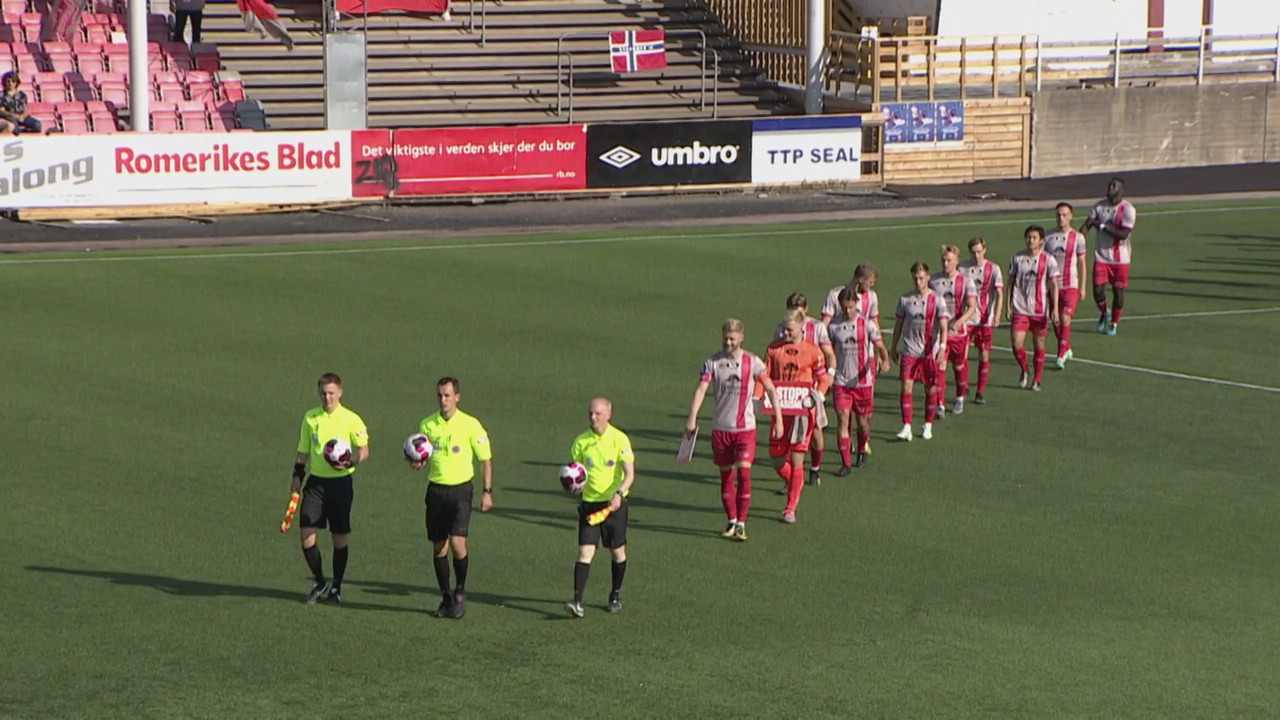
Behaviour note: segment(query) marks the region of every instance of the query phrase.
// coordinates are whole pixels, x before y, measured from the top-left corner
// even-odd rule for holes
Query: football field
[[[996,351],[987,404],[937,422],[933,441],[898,442],[897,367],[878,386],[870,466],[842,479],[831,433],[823,485],[805,490],[794,527],[780,523],[779,481],[759,452],[749,542],[724,541],[717,477],[704,439],[692,465],[673,462],[699,369],[729,315],[745,320],[747,348],[762,351],[791,291],[805,291],[813,307],[861,261],[875,263],[885,328],[916,259],[938,270],[938,246],[986,236],[990,258],[1005,267],[1030,222],[1052,226],[1052,203],[1043,212],[721,229],[603,231],[373,244],[0,257],[6,388],[0,427],[10,459],[1,488],[4,718],[268,717],[655,718],[1132,718],[1273,717],[1280,712],[1280,451],[1274,438],[1280,408],[1280,202],[1146,206],[1139,201],[1132,282],[1118,337],[1095,334],[1093,302],[1082,299],[1067,370],[1046,369],[1042,393],[1016,389],[1018,371],[1008,351]],[[372,458],[359,468],[344,606],[300,604],[310,582],[295,533],[279,534],[301,414],[317,404],[315,378],[328,370],[344,377],[345,403],[369,424]],[[495,454],[495,510],[472,516],[468,614],[461,622],[431,617],[438,601],[423,524],[424,477],[406,467],[400,444],[435,407],[434,382],[446,374],[461,378],[461,406],[487,424]],[[576,549],[576,513],[555,477],[595,395],[606,395],[638,452],[623,613],[607,615],[608,555],[596,557],[583,620],[566,616]]]

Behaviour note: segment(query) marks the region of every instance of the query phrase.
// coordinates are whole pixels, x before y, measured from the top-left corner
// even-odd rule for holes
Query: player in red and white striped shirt
[[[757,386],[767,393],[774,411],[773,434],[780,439],[784,423],[775,389],[762,359],[742,349],[744,330],[742,321],[730,317],[722,326],[722,351],[715,353],[705,361],[693,397],[685,432],[692,433],[697,430],[697,417],[708,390],[712,390],[715,398],[713,428],[711,438],[713,461],[720,470],[722,502],[729,523],[722,536],[746,541],[745,525],[751,501],[751,470],[755,456],[757,441],[756,421],[752,399],[756,394]]]
[[[848,476],[852,467],[864,468],[867,463],[867,446],[870,435],[870,423],[874,408],[874,388],[877,371],[887,371],[889,367],[888,353],[882,341],[878,325],[862,315],[859,308],[859,294],[853,287],[844,287],[838,295],[837,302],[841,309],[828,325],[837,359],[833,394],[837,420],[838,445],[842,464],[837,476]],[[854,416],[857,424],[857,456],[853,457],[851,432]]]
[[[818,346],[822,352],[828,367],[834,367],[835,359],[826,323],[807,316],[808,307],[806,294],[800,292],[796,292],[787,297],[786,310],[798,310],[804,313],[803,340]],[[827,424],[825,408],[817,408],[817,421],[810,450],[810,464],[807,481],[809,485],[820,485],[821,465],[825,450],[825,442],[823,430]],[[780,324],[775,328],[774,341],[784,338],[784,325]]]
[[[1056,206],[1057,228],[1045,238],[1045,250],[1051,254],[1057,262],[1062,273],[1058,300],[1059,318],[1054,327],[1058,343],[1056,365],[1057,369],[1063,369],[1073,355],[1070,343],[1072,320],[1077,308],[1080,291],[1087,285],[1085,264],[1086,240],[1084,234],[1073,229],[1073,208],[1069,203],[1061,202]]]
[[[926,409],[922,437],[927,440],[932,438],[932,424],[936,416],[938,402],[935,394],[936,376],[939,364],[944,361],[947,345],[949,313],[945,301],[929,288],[929,268],[925,263],[917,262],[910,267],[915,290],[899,297],[895,313],[896,321],[891,357],[895,361],[899,361],[901,386],[900,405],[904,425],[897,437],[908,442],[912,440],[913,389],[915,381],[920,381],[926,389]],[[900,345],[903,349],[899,355]]]
[[[1130,235],[1136,223],[1136,209],[1131,202],[1123,200],[1125,185],[1123,180],[1117,177],[1109,180],[1106,198],[1095,205],[1081,229],[1084,234],[1094,227],[1098,230],[1095,240],[1095,258],[1093,274],[1093,291],[1094,299],[1101,314],[1096,330],[1111,336],[1116,335],[1124,307],[1125,291],[1128,285],[1131,256],[1131,246]],[[1113,289],[1113,302],[1109,309],[1106,300],[1106,287],[1109,283]]]
[[[931,275],[929,283],[930,288],[945,300],[951,317],[948,335],[947,352],[938,369],[935,388],[939,418],[945,415],[946,389],[946,364],[950,363],[954,372],[957,389],[953,413],[963,414],[965,397],[968,391],[968,364],[969,328],[977,317],[977,302],[975,286],[968,275],[959,271],[959,248],[949,245],[943,245],[939,256],[944,270]]]
[[[993,345],[993,332],[1002,316],[1004,301],[1004,283],[1001,269],[998,264],[986,259],[987,248],[983,237],[974,237],[967,244],[972,259],[960,264],[960,270],[968,275],[973,282],[977,293],[978,318],[970,332],[974,346],[979,350],[979,372],[974,404],[985,405],[985,392],[990,372],[990,355]]]
[[[852,287],[859,295],[859,314],[879,325],[880,317],[878,295],[874,289],[878,276],[878,272],[874,266],[868,263],[861,263],[856,267],[853,275],[848,285],[836,286],[829,291],[823,305],[821,312],[822,322],[829,325],[833,317],[839,313],[841,309],[838,300],[839,293],[846,287]]]
[[[1058,320],[1058,283],[1061,273],[1052,255],[1044,251],[1044,229],[1039,226],[1029,226],[1024,233],[1027,249],[1014,255],[1010,263],[1008,288],[1013,352],[1021,370],[1019,387],[1027,388],[1029,378],[1025,341],[1028,331],[1032,332],[1034,349],[1034,380],[1031,385],[1032,390],[1039,391],[1046,354],[1045,346],[1049,323]]]

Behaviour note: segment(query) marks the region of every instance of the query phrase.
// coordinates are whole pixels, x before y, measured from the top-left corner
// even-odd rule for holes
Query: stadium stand
[[[128,124],[130,73],[128,46],[124,44],[125,4],[101,0],[82,16],[71,40],[41,40],[47,19],[24,0],[2,0],[0,22],[0,73],[17,70],[30,103],[30,113],[41,121],[47,131],[75,134],[116,132]],[[216,47],[201,44],[193,50],[185,44],[169,42],[170,20],[166,15],[153,14],[148,17],[148,82],[154,99],[152,109],[153,128],[159,131],[239,130],[237,104],[246,102],[244,86],[238,74],[224,70]]]
[[[487,5],[486,41],[482,47],[478,17],[475,32],[467,32],[468,4],[455,3],[452,22],[406,14],[373,15],[368,18],[368,121],[370,127],[418,127],[564,123],[565,115],[556,116],[557,40],[563,33],[661,27],[669,31],[702,29],[720,58],[719,117],[744,117],[786,112],[785,98],[759,69],[753,67],[700,0],[643,0],[621,3],[604,0],[530,0]],[[244,86],[266,111],[268,127],[279,129],[319,129],[324,124],[322,44],[317,4],[278,0],[275,5],[298,44],[288,53],[279,43],[246,33],[234,3],[209,3],[204,12],[204,40],[217,44],[224,64],[242,77]],[[689,37],[668,36],[668,69],[616,76],[612,72],[605,38],[566,40],[565,47],[574,53],[576,87],[575,122],[711,117],[710,79],[706,112],[698,110],[702,58]],[[344,17],[338,27],[359,32],[365,19]]]

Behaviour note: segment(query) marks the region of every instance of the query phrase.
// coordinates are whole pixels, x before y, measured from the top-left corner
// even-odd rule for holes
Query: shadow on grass
[[[470,591],[466,595],[468,603],[477,603],[501,609],[515,610],[538,615],[548,619],[569,619],[566,613],[562,611],[564,601],[555,599],[518,596],[508,594]],[[439,599],[439,590],[433,587],[378,581],[345,581],[345,585],[359,587],[364,594],[402,597],[425,596],[433,603]],[[566,575],[570,575],[570,569],[566,569]]]
[[[277,589],[189,580],[166,576],[107,571],[64,568],[45,566],[25,566],[26,571],[52,573],[105,580],[116,585],[148,587],[166,594],[187,597],[226,597],[259,598],[286,601],[301,604],[303,592]],[[343,609],[420,613],[422,609],[364,603],[344,597]],[[355,585],[350,580],[344,586]]]

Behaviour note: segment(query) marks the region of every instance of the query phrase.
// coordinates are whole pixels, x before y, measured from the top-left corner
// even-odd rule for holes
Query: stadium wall
[[[1028,177],[1029,170],[1031,131],[1031,98],[1015,98],[967,100],[953,103],[902,103],[903,118],[911,118],[913,105],[963,105],[963,128],[960,141],[950,140],[939,132],[933,137],[912,138],[910,129],[900,137],[886,126],[884,178],[886,183],[907,184],[940,184],[970,182],[978,180]],[[884,108],[894,108],[896,104],[886,104]]]
[[[1276,151],[1280,129],[1276,85],[1266,83],[1189,86],[1138,87],[1109,90],[1050,90],[1037,93],[1032,104],[1032,151],[1031,176],[1038,178],[1113,171],[1253,163],[1280,159]]]

